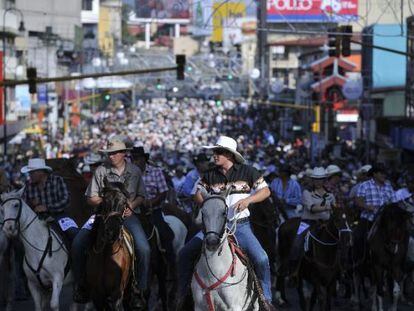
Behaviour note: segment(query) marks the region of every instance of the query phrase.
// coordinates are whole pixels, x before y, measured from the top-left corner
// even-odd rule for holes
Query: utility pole
[[[268,68],[267,37],[267,0],[260,0],[259,5],[257,12],[258,25],[257,34],[257,41],[256,68],[259,68],[260,72],[260,84],[261,98],[267,95],[267,82],[269,77],[268,74]]]

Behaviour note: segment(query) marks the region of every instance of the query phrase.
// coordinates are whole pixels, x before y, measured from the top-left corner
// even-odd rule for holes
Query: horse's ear
[[[22,197],[25,190],[25,187],[22,187],[22,188],[13,192],[14,195],[20,198]]]
[[[109,182],[106,176],[103,178],[104,188],[108,188],[110,186],[109,183]]]
[[[211,196],[204,187],[201,187],[199,190],[200,193],[203,199],[204,200],[208,199]]]
[[[195,225],[197,226],[201,226],[202,224],[202,217],[201,208],[199,208],[197,215],[194,220]]]

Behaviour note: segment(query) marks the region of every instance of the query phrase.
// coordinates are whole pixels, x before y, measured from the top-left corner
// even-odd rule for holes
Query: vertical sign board
[[[3,88],[4,87],[0,87],[0,125],[4,124],[4,112],[5,114],[4,106],[3,93],[4,95]],[[0,50],[0,81],[3,81],[3,60],[4,59],[2,50],[1,52]]]

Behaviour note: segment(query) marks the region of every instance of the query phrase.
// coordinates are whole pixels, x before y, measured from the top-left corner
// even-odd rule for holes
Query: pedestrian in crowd
[[[134,296],[139,297],[143,300],[144,292],[148,290],[148,285],[150,258],[150,247],[148,243],[146,235],[138,218],[134,213],[139,213],[139,206],[143,204],[146,195],[145,188],[140,169],[135,165],[125,160],[127,149],[125,143],[115,138],[108,141],[105,149],[99,151],[107,155],[108,161],[104,163],[97,168],[85,194],[90,205],[96,209],[98,209],[103,200],[101,194],[104,187],[104,180],[106,179],[110,182],[120,182],[126,185],[129,196],[128,201],[129,206],[124,211],[123,215],[125,218],[124,225],[132,235],[134,240],[136,256],[135,271],[137,289],[133,281],[132,291],[140,290]],[[73,297],[75,302],[84,303],[88,301],[88,294],[84,282],[86,259],[86,254],[91,245],[91,225],[94,219],[93,215],[83,227],[75,238],[72,249],[73,271],[75,282]],[[145,303],[142,301],[136,301],[136,305],[142,305]]]
[[[276,207],[280,210],[285,219],[287,219],[299,216],[296,211],[297,206],[301,203],[301,199],[302,195],[301,190],[299,183],[291,178],[291,171],[289,167],[285,165],[279,171],[279,177],[275,178],[271,183],[270,187]]]
[[[331,164],[326,168],[326,172],[328,177],[324,187],[328,190],[327,191],[333,194],[335,198],[335,207],[340,208],[345,208],[345,197],[343,192],[341,188],[342,180],[342,176],[343,174],[341,169],[338,165]]]

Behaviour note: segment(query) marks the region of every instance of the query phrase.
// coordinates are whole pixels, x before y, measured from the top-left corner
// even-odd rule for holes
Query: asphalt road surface
[[[288,311],[293,310],[300,310],[298,302],[298,297],[295,289],[288,289],[287,293],[288,295],[288,299],[291,305],[280,309]],[[65,311],[69,309],[71,302],[71,298],[72,292],[70,286],[65,286],[63,291],[61,295],[61,310]],[[348,300],[338,299],[334,300],[332,310],[337,311],[341,311],[356,310],[356,308],[352,308],[352,306]],[[34,310],[33,301],[31,299],[24,301],[17,301],[15,302],[13,310],[19,311],[23,311]],[[414,311],[414,305],[412,304],[399,303],[398,310],[401,311]],[[366,300],[363,305],[363,310],[371,310],[371,300]],[[388,307],[389,299],[385,299],[386,306]],[[4,310],[4,306],[0,306],[0,310]]]

